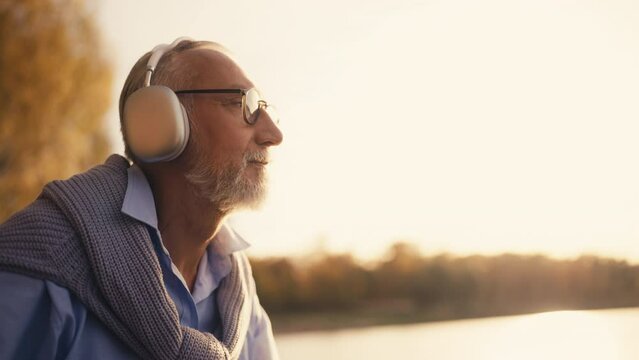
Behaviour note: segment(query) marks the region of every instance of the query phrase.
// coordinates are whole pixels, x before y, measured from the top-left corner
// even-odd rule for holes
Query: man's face
[[[266,167],[269,161],[268,148],[281,143],[283,134],[263,110],[254,126],[247,124],[242,117],[241,94],[185,94],[180,96],[189,96],[193,106],[190,115],[191,125],[191,138],[184,155],[188,156],[189,168],[186,176],[199,195],[214,203],[223,211],[228,211],[238,207],[252,207],[258,205],[265,193],[266,179]],[[230,59],[221,53],[207,49],[196,49],[184,53],[190,67],[196,73],[190,89],[249,89],[255,87],[239,67]]]

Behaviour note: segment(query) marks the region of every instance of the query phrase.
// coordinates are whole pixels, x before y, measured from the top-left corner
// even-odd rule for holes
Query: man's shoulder
[[[0,225],[0,254],[8,254],[14,252],[33,250],[36,251],[42,251],[58,244],[68,238],[73,236],[74,232],[68,220],[56,205],[50,200],[44,197],[40,197],[23,209],[13,215],[5,222]]]
[[[59,278],[61,267],[66,261],[65,257],[74,252],[78,251],[77,246],[67,246],[75,243],[70,240],[76,235],[65,216],[53,202],[43,197],[39,197],[30,205],[12,216],[4,223],[0,225],[0,270],[30,276],[35,278],[51,280]]]
[[[118,155],[111,155],[104,164],[98,165],[84,172],[75,175],[65,180],[54,180],[44,186],[40,195],[33,202],[11,216],[5,222],[0,224],[0,239],[4,239],[9,236],[21,234],[24,228],[35,229],[30,234],[40,234],[44,231],[69,230],[70,226],[68,218],[65,213],[64,202],[60,200],[61,197],[66,198],[71,192],[79,202],[96,193],[104,193],[108,187],[112,187],[116,176],[126,187],[128,163],[126,159]],[[101,205],[94,202],[94,206]]]

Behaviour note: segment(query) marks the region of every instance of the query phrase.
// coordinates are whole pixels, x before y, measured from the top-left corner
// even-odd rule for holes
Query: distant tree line
[[[427,257],[421,257],[413,245],[398,242],[390,248],[387,258],[372,265],[361,264],[349,255],[325,255],[305,261],[285,258],[252,259],[253,270],[260,299],[266,310],[274,314],[300,314],[330,312],[384,314],[408,317],[416,316],[416,320],[439,320],[536,312],[563,309],[586,309],[639,306],[639,266],[622,261],[592,256],[583,256],[573,260],[558,260],[539,255],[524,255],[474,256],[458,257],[445,254]]]

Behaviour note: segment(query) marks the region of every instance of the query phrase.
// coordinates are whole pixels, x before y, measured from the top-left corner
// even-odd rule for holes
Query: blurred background
[[[123,153],[116,102],[126,75],[137,59],[156,45],[183,36],[216,41],[228,47],[268,99],[279,107],[285,141],[274,153],[269,197],[261,211],[238,213],[230,222],[252,245],[250,253],[261,302],[271,316],[283,359],[472,359],[639,359],[634,335],[639,334],[639,146],[639,106],[639,3],[629,0],[589,1],[549,0],[461,0],[239,1],[1,0],[0,13],[0,221],[33,200],[47,181],[70,176],[103,161],[110,152]]]

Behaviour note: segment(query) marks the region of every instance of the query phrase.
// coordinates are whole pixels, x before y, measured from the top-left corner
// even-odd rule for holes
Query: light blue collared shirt
[[[133,359],[138,358],[72,294],[66,289],[52,282],[9,272],[0,272],[0,359]],[[216,301],[215,291],[222,280],[231,270],[230,253],[247,249],[250,245],[228,226],[223,225],[200,262],[192,294],[182,276],[171,260],[169,253],[162,243],[152,191],[142,171],[136,165],[128,169],[128,184],[122,208],[123,213],[147,225],[162,269],[166,289],[176,305],[181,324],[219,335],[220,321]],[[248,275],[251,316],[248,334],[240,355],[240,360],[257,359],[279,359],[276,348],[269,318],[259,303],[253,278]]]

